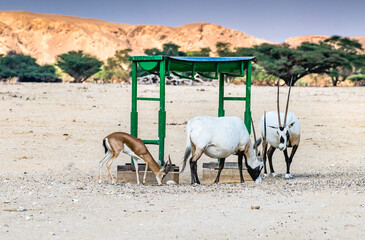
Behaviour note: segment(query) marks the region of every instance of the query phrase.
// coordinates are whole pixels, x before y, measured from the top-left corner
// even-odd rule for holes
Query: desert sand
[[[277,150],[274,155],[274,167],[279,176],[264,179],[262,184],[247,182],[243,184],[206,184],[194,187],[190,185],[190,170],[186,170],[180,177],[181,185],[147,185],[123,184],[111,185],[106,169],[103,169],[103,184],[98,184],[98,161],[105,155],[101,140],[113,131],[129,131],[129,125],[131,89],[130,85],[62,84],[12,84],[2,83],[0,93],[1,154],[0,165],[0,239],[232,239],[363,239],[365,235],[365,159],[364,155],[365,129],[365,88],[309,88],[293,87],[290,108],[298,117],[302,127],[301,142],[291,168],[293,180],[284,180],[285,164],[283,154]],[[180,165],[185,147],[185,131],[186,121],[198,115],[217,116],[218,100],[218,88],[213,86],[166,86],[167,133],[165,156],[170,153],[173,163]],[[252,86],[252,114],[256,124],[265,110],[276,110],[275,88]],[[140,123],[139,136],[145,139],[157,138],[157,118],[158,102],[143,103],[138,105]],[[244,102],[225,102],[226,115],[243,117]],[[139,86],[139,96],[158,96],[158,85]],[[244,86],[227,85],[225,95],[230,96],[244,96]],[[116,166],[129,161],[129,157],[123,155],[114,162],[113,173],[116,177]],[[213,161],[204,155],[199,161],[198,167],[200,179],[202,176],[202,163]],[[281,88],[281,110],[285,107],[287,88]],[[151,153],[157,157],[157,147],[149,146]],[[230,157],[225,161],[236,161],[236,157]],[[254,205],[259,205],[260,209],[250,209]]]

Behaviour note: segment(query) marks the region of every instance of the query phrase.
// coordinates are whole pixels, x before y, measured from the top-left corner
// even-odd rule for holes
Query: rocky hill
[[[208,47],[215,51],[215,45],[217,41],[226,42],[231,43],[231,48],[240,47],[249,47],[263,43],[270,42],[246,34],[239,31],[208,23],[194,23],[176,27],[170,27],[154,25],[132,25],[108,22],[100,20],[59,15],[42,14],[20,11],[0,11],[0,54],[4,54],[11,50],[28,54],[38,59],[39,63],[50,63],[54,62],[57,55],[73,50],[82,50],[96,56],[100,59],[104,60],[109,57],[114,55],[115,51],[122,49],[129,48],[133,49],[132,55],[142,55],[145,48],[162,48],[163,44],[171,42],[180,46],[182,51],[194,50],[198,50],[203,47]],[[289,38],[286,42],[294,46],[298,45],[303,41],[318,41],[324,39],[326,36],[306,36],[304,37]],[[365,36],[358,38],[365,46]]]
[[[131,48],[134,55],[139,55],[144,53],[144,49],[149,48],[162,48],[163,44],[171,42],[180,46],[182,51],[193,50],[198,50],[202,47],[210,47],[214,52],[216,41],[230,42],[232,47],[248,47],[266,42],[268,41],[250,36],[244,33],[217,25],[206,23],[197,23],[189,24],[173,28],[173,27],[150,25],[131,25],[115,23],[92,19],[58,15],[41,14],[19,11],[4,11],[0,13],[0,53],[5,53],[10,50],[14,50],[25,54],[29,54],[38,59],[39,63],[52,63],[57,55],[73,50],[83,50],[96,56],[102,60],[114,55],[115,51],[120,49]]]

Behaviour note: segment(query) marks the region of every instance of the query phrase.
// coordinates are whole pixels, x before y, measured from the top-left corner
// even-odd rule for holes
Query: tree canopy
[[[341,63],[328,69],[327,73],[331,78],[333,86],[337,86],[338,82],[345,81],[349,77],[354,74],[359,75],[360,70],[365,68],[365,55],[360,53],[362,52],[362,45],[358,41],[343,37],[337,36],[332,36],[324,41],[324,43],[331,45],[334,50],[338,54],[342,56]],[[359,77],[355,78],[351,78],[350,80],[355,79],[359,79]]]
[[[69,75],[74,78],[74,83],[80,83],[86,81],[90,77],[96,73],[100,71],[100,67],[102,66],[103,62],[98,60],[97,58],[90,55],[81,51],[70,51],[70,52],[63,54],[57,56],[56,65]]]
[[[176,56],[186,56],[186,53],[182,51],[179,51],[180,46],[177,45],[172,43],[165,43],[167,44],[163,44],[163,48],[162,50],[156,49],[158,48],[145,49],[145,51],[144,51],[146,55],[157,55]]]
[[[209,57],[210,55],[211,49],[209,48],[201,48],[200,51],[187,51],[186,54],[187,56],[196,57]]]
[[[32,57],[23,54],[19,54],[11,50],[6,56],[0,56],[0,79],[2,79],[14,77],[18,77],[18,81],[23,82],[58,82],[61,80],[57,78],[55,66],[50,65],[44,65],[42,66],[36,63],[36,59]]]
[[[102,70],[98,75],[102,78],[104,82],[115,82],[128,81],[131,69],[131,64],[129,60],[128,59],[129,55],[132,51],[132,49],[125,49],[121,50],[116,51],[114,56],[107,59],[105,64],[103,65]]]

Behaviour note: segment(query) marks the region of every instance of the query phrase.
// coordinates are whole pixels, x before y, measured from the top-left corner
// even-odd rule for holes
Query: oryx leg
[[[286,163],[287,171],[285,175],[285,179],[291,179],[293,178],[291,174],[290,173],[290,166],[292,162],[293,156],[294,156],[296,151],[298,147],[297,145],[294,145],[292,149],[290,157],[288,157],[287,150],[287,149],[284,150],[284,154]]]
[[[143,182],[141,183],[145,184],[146,183],[146,179],[148,168],[148,162],[146,162],[145,171],[143,179]]]
[[[103,158],[103,160],[102,158],[99,162],[99,183],[103,182],[102,181],[101,179],[102,177],[102,168],[108,160],[112,157],[112,153],[109,151],[107,151],[107,152]]]
[[[202,149],[196,148],[196,151],[192,154],[194,155],[190,158],[190,162],[191,176],[192,184],[200,184],[199,177],[198,179],[197,166],[197,162],[199,158],[200,158],[203,153]]]
[[[219,167],[218,173],[214,182],[215,183],[219,183],[219,180],[222,169],[224,168],[225,158],[222,158],[221,160],[220,158]]]
[[[243,177],[242,168],[243,162],[242,164],[244,154],[243,153],[239,153],[238,156],[238,164],[239,170],[238,168],[240,175],[240,182],[243,183],[245,182]],[[245,161],[246,161],[246,157],[245,157]]]
[[[268,151],[268,157],[270,169],[271,175],[274,177],[278,176],[277,175],[274,171],[273,165],[272,162],[272,158],[273,154],[276,149],[277,148],[275,148],[272,146],[271,145]]]
[[[267,157],[267,145],[268,145],[266,141],[263,141],[263,159],[264,169],[264,173],[263,177],[267,177],[267,169],[266,165]]]

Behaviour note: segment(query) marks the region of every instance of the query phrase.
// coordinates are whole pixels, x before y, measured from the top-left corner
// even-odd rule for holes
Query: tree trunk
[[[73,83],[82,83],[82,77],[78,76],[76,77],[74,77],[74,79]]]
[[[331,79],[333,86],[337,86],[338,81],[339,81],[338,77],[331,77]]]

